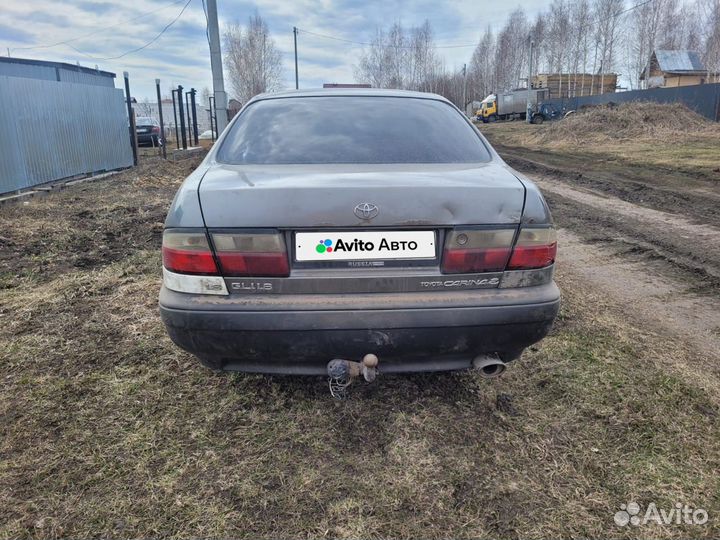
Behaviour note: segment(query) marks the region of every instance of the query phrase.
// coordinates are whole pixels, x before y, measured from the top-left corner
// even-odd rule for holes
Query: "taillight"
[[[207,275],[218,275],[218,270],[206,234],[202,232],[187,232],[166,230],[163,235],[162,251],[163,267],[172,272],[182,274]]]
[[[442,272],[448,273],[492,272],[505,270],[511,251],[513,238],[515,234],[515,229],[491,229],[487,230],[459,229],[450,232],[446,238],[442,264]]]
[[[159,133],[160,131],[160,127],[158,126],[153,126],[152,129],[152,133]]]
[[[556,256],[557,248],[556,231],[552,228],[522,228],[519,234],[512,255],[508,264],[508,270],[517,270],[542,268],[548,266],[554,262]]]
[[[215,250],[223,276],[268,276],[285,277],[289,275],[289,264],[284,240],[281,234],[277,233],[213,233],[212,238]]]

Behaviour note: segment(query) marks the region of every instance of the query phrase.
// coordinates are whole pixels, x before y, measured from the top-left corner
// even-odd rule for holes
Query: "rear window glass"
[[[144,125],[154,124],[154,120],[152,118],[148,117],[138,117],[136,120],[136,124],[146,124]]]
[[[260,101],[250,105],[232,127],[218,152],[217,161],[232,164],[321,164],[344,163],[370,164],[393,163],[465,163],[489,161],[490,155],[478,136],[461,114],[446,103],[427,99],[360,96],[355,97],[335,96],[327,97],[282,98]]]

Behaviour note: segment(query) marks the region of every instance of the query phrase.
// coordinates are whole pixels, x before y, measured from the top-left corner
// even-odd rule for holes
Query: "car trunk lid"
[[[470,164],[372,165],[283,165],[273,166],[221,165],[210,168],[203,178],[198,192],[207,228],[254,228],[336,230],[347,228],[374,228],[423,229],[472,224],[479,225],[519,224],[524,202],[524,186],[502,163],[494,162]],[[377,207],[377,214],[364,219],[363,206],[356,214],[356,206],[365,204]]]

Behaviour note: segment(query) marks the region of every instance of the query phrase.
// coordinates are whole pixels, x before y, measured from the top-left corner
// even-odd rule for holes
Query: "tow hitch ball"
[[[378,357],[373,354],[366,354],[363,358],[361,362],[357,362],[341,359],[333,359],[327,365],[327,371],[329,379],[329,386],[331,394],[335,399],[342,400],[347,397],[347,390],[353,380],[361,375],[368,382],[374,381],[377,375]]]

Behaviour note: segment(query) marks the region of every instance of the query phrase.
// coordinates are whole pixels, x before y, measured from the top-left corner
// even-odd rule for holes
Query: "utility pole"
[[[463,85],[463,112],[467,117],[467,101],[466,97],[467,81],[466,64],[464,64],[463,67],[463,78],[464,76]]]
[[[299,89],[298,67],[297,44],[297,27],[293,27],[294,43],[294,48],[295,70],[295,77],[296,89]]]
[[[217,0],[207,0],[208,22],[208,33],[210,45],[211,67],[213,78],[214,99],[216,112],[216,128],[219,136],[223,131],[227,125],[227,97],[224,88],[224,84],[219,29],[218,25]]]
[[[533,60],[533,56],[534,42],[531,36],[529,38],[529,67],[527,83],[527,97],[526,120],[527,124],[532,122],[532,82],[533,65],[532,67]]]

